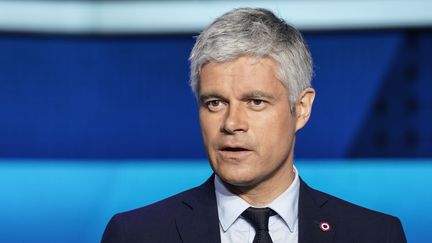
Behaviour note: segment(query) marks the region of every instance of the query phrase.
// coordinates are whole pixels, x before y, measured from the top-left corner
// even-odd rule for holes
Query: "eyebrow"
[[[225,100],[227,99],[222,96],[222,95],[215,93],[207,93],[209,94],[204,94],[199,96],[199,99],[200,103],[204,103],[207,100],[213,98],[222,99],[220,100]]]
[[[249,92],[243,95],[242,94],[242,99],[245,100],[256,99],[260,99],[264,98],[269,100],[272,101],[276,100],[276,97],[270,94],[266,93],[262,91],[251,91],[253,92]]]
[[[243,94],[241,98],[242,100],[261,99],[265,98],[266,99],[270,101],[274,101],[278,99],[274,96],[265,92],[256,90],[257,91],[246,92],[248,93]],[[203,103],[207,100],[213,98],[215,98],[223,100],[227,100],[226,98],[221,95],[217,93],[209,93],[207,94],[203,94],[199,96],[199,100],[202,104]]]

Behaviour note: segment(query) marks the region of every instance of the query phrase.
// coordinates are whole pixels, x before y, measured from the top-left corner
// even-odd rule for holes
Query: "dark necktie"
[[[249,208],[245,210],[242,214],[242,215],[254,228],[256,232],[256,234],[254,238],[253,243],[272,243],[272,240],[270,236],[268,227],[269,217],[274,215],[276,214],[272,209],[268,208],[255,208],[249,207]]]

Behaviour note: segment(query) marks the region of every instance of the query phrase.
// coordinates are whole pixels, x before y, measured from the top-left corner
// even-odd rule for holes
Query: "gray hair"
[[[216,62],[220,63],[234,60],[242,56],[248,55],[261,58],[265,57],[269,57],[276,61],[279,65],[279,69],[276,74],[277,78],[281,81],[288,90],[291,109],[293,112],[301,91],[311,86],[312,70],[312,59],[308,48],[300,32],[277,17],[269,10],[258,8],[239,8],[228,12],[218,18],[209,26],[200,33],[193,48],[189,59],[191,63],[191,77],[190,84],[195,95],[198,96],[199,91],[200,75],[203,66],[210,62]]]

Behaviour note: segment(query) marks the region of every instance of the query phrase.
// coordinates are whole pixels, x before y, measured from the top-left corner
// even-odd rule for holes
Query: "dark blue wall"
[[[66,36],[11,35],[1,34],[0,42],[0,157],[41,158],[205,158],[205,153],[201,141],[195,100],[188,86],[189,64],[187,60],[194,41],[192,35],[140,36],[84,36],[78,37]],[[368,157],[432,157],[432,96],[432,30],[394,30],[389,31],[370,31],[312,32],[305,35],[315,61],[315,76],[313,82],[318,94],[310,123],[299,133],[296,153],[297,157],[320,158]]]

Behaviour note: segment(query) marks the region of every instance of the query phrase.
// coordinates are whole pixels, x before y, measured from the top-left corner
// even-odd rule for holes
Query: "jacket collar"
[[[299,243],[319,242],[322,243],[333,242],[335,234],[337,228],[336,221],[326,212],[325,207],[329,200],[329,195],[322,193],[311,188],[300,178],[299,216]],[[329,228],[325,227],[329,225]]]
[[[216,201],[214,185],[214,175],[212,175],[205,183],[198,187],[187,192],[183,198],[176,215],[176,223],[182,242],[195,243],[200,243],[204,242],[209,243],[220,243],[220,233],[219,224]]]

